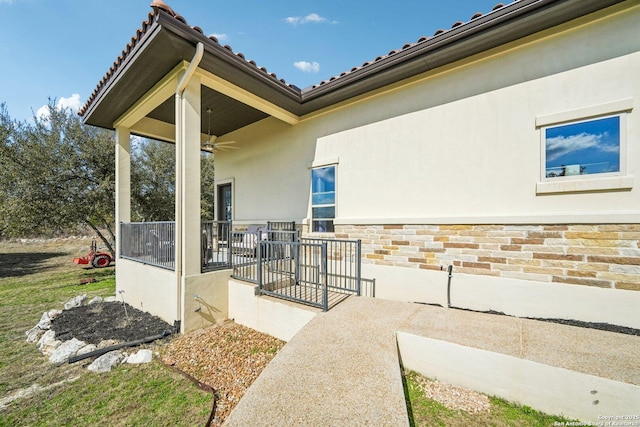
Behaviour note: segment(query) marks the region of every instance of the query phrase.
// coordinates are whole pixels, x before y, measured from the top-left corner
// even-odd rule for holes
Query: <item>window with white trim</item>
[[[331,165],[311,169],[312,177],[312,232],[333,232],[336,206],[336,165]]]
[[[544,127],[542,136],[543,140],[543,174],[542,179],[548,181],[553,180],[574,179],[586,176],[616,176],[624,173],[622,153],[623,149],[624,114],[617,114],[608,116],[576,121]]]

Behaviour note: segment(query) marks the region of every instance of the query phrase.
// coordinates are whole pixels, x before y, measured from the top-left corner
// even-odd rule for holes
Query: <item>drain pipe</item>
[[[166,330],[159,334],[132,341],[122,343],[111,346],[106,347],[90,352],[79,355],[72,356],[68,358],[68,363],[70,364],[86,359],[86,358],[97,357],[112,351],[118,350],[127,347],[133,347],[159,340],[171,335],[174,331]]]
[[[447,304],[448,308],[452,308],[451,301],[450,293],[451,287],[451,283],[452,275],[453,265],[449,265],[447,268],[448,277],[447,290]]]
[[[204,46],[202,42],[198,42],[194,56],[179,82],[176,89],[175,96],[176,122],[176,192],[175,223],[176,227],[175,232],[175,263],[176,285],[176,295],[177,299],[176,304],[178,322],[181,322],[182,312],[182,292],[183,258],[182,243],[184,238],[182,229],[183,215],[183,192],[182,188],[183,182],[183,175],[185,168],[183,161],[184,138],[183,95],[187,85],[195,72],[201,61],[204,53]]]

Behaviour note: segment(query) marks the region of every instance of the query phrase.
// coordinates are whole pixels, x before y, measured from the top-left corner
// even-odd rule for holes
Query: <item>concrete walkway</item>
[[[352,426],[356,425],[401,426],[409,424],[401,377],[396,333],[400,331],[499,353],[631,384],[640,385],[640,368],[637,355],[640,347],[640,337],[523,319],[362,297],[351,297],[328,312],[316,315],[279,353],[250,388],[226,421],[225,426]]]

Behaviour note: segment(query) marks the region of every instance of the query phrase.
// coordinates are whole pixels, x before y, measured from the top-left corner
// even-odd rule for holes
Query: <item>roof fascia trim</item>
[[[509,24],[512,19],[534,12],[539,9],[551,6],[559,0],[522,0],[511,4],[479,18],[452,29],[441,35],[423,43],[419,43],[395,54],[341,77],[318,86],[303,90],[301,99],[303,103],[323,96],[373,76],[389,72],[393,73],[395,67],[417,60],[421,57],[427,57],[431,52],[447,48],[451,45],[464,39],[473,38],[477,33],[481,33],[502,24]],[[477,42],[478,53],[486,49],[482,45],[483,41]]]
[[[83,122],[86,123],[91,115],[109,93],[113,87],[117,85],[118,81],[126,74],[131,65],[135,63],[137,58],[143,53],[147,45],[150,43],[160,34],[161,28],[156,21],[152,23],[150,28],[139,42],[135,44],[135,45],[130,53],[125,59],[122,66],[116,67],[113,74],[99,91],[96,96],[91,102],[89,106],[82,116],[83,116]]]
[[[316,118],[386,94],[404,88],[408,87],[459,69],[507,54],[514,50],[537,43],[560,37],[569,32],[574,31],[619,14],[629,9],[640,7],[640,4],[632,5],[622,5],[621,1],[617,4],[563,23],[530,35],[475,54],[453,62],[395,82],[344,100],[337,103],[313,110],[301,116],[302,122]]]
[[[114,122],[114,127],[120,127],[131,128],[169,98],[175,94],[179,79],[184,71],[188,67],[189,62],[183,60],[177,65],[161,80],[157,83],[148,91],[133,105],[122,115]]]

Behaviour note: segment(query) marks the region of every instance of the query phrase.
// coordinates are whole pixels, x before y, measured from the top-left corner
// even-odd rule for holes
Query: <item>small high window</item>
[[[575,122],[543,128],[543,179],[548,180],[571,178],[577,178],[583,175],[618,175],[622,172],[621,163],[621,129],[622,115],[611,116]]]
[[[336,165],[331,165],[312,169],[312,232],[333,232],[334,228],[336,191]]]

